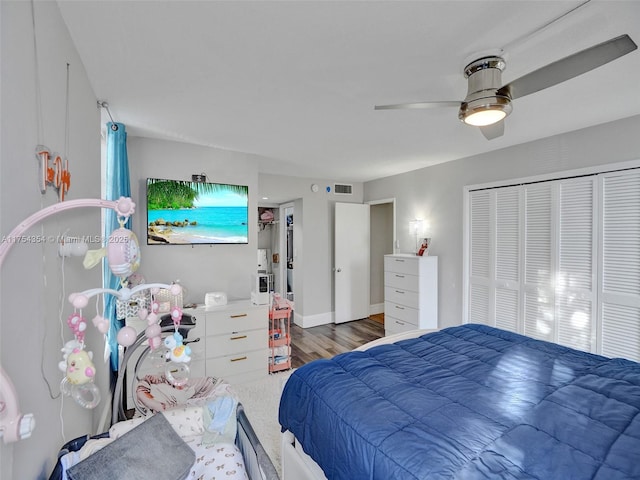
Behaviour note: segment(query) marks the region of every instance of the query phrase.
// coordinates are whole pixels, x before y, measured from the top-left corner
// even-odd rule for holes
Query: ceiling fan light
[[[476,126],[487,126],[498,122],[502,120],[511,113],[512,109],[509,98],[498,96],[484,98],[475,100],[462,104],[459,113],[460,120],[469,125]]]
[[[499,109],[487,109],[473,112],[465,117],[464,120],[465,123],[474,126],[487,126],[498,122],[505,118],[506,114],[503,110]]]

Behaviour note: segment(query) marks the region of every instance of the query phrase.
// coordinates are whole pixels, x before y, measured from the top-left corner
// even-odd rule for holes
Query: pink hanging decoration
[[[69,316],[67,320],[67,324],[74,334],[76,338],[79,342],[83,342],[85,333],[87,326],[86,320],[79,313],[75,312]]]

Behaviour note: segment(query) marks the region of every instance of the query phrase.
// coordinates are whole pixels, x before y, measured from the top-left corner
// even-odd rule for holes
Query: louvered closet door
[[[546,340],[553,340],[554,328],[554,304],[552,248],[552,186],[549,182],[524,187],[525,202],[524,272],[524,334],[536,338]]]
[[[640,361],[640,172],[635,171],[602,175],[602,199],[601,204],[602,214],[601,255],[602,255],[600,284],[601,352],[607,356],[619,356]]]
[[[596,253],[594,227],[594,178],[581,178],[481,191],[470,192],[470,248],[469,321],[486,324],[588,351],[594,351],[595,272],[592,267]]]
[[[470,244],[469,322],[482,323],[513,331],[519,331],[521,296],[520,292],[521,278],[520,258],[522,229],[522,194],[518,187],[472,192],[470,196],[470,215],[471,221]]]
[[[596,305],[595,293],[597,256],[597,231],[595,211],[595,177],[590,177],[558,182],[559,209],[559,235],[557,241],[557,263],[555,283],[555,298],[556,342],[569,347],[592,352],[596,351],[595,331]]]
[[[469,235],[470,240],[469,259],[469,277],[468,322],[494,325],[492,310],[493,296],[492,282],[493,272],[491,268],[493,237],[491,230],[494,204],[492,191],[487,190],[469,193],[470,230]]]
[[[595,332],[593,322],[595,307],[594,285],[595,281],[594,263],[596,258],[594,220],[594,178],[579,178],[567,180],[549,182],[524,187],[525,201],[524,228],[524,318],[523,333],[530,336],[587,351],[595,351]]]
[[[556,180],[527,185],[481,190],[469,193],[469,273],[468,322],[484,323],[586,351],[640,360],[640,171],[636,169],[563,180]]]
[[[518,187],[507,187],[494,191],[495,201],[495,327],[513,331],[522,331],[520,324],[521,315],[521,261],[520,263],[523,222],[522,188]]]

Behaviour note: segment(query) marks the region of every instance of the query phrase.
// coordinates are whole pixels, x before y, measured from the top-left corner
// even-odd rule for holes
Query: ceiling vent
[[[334,193],[337,195],[352,195],[352,193],[353,185],[345,184],[334,184]]]

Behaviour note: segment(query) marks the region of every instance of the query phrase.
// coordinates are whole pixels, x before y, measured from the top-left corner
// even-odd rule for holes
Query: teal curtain
[[[106,189],[105,194],[105,200],[116,200],[121,197],[131,197],[131,191],[126,140],[127,136],[125,126],[120,123],[108,122],[107,127],[107,138],[105,180]],[[105,298],[105,308],[104,317],[110,321],[110,329],[107,336],[111,351],[110,363],[113,371],[118,371],[118,353],[117,334],[124,322],[116,319],[115,296],[106,293]],[[104,209],[103,238],[108,239],[112,231],[119,228],[118,218],[115,211],[111,209]],[[103,262],[103,286],[117,291],[120,287],[121,278],[112,274],[105,258]],[[124,227],[130,228],[131,222],[130,217]]]

